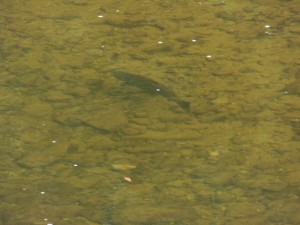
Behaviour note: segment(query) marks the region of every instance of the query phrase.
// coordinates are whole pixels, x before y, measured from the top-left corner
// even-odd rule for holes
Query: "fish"
[[[176,102],[182,109],[189,112],[190,110],[190,103],[179,98],[177,96],[174,92],[162,84],[161,84],[156,81],[146,77],[139,75],[117,70],[112,72],[113,76],[128,85],[134,86],[140,89],[144,92],[148,94],[155,95],[160,95],[164,97],[168,100]]]

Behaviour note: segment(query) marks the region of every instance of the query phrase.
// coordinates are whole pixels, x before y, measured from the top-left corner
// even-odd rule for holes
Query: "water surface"
[[[299,224],[299,111],[300,107],[299,90],[299,20],[300,8],[298,0],[236,1],[209,0],[205,1],[182,0],[174,1],[120,1],[116,0],[96,1],[77,0],[65,1],[45,1],[5,0],[1,2],[0,65],[0,98],[1,184],[0,225],[44,225],[48,224],[75,225],[212,225],[260,224],[285,225]],[[175,102],[161,96],[153,96],[136,87],[125,85],[111,74],[115,69],[140,75],[164,85],[181,99],[190,103],[190,112],[186,112]]]

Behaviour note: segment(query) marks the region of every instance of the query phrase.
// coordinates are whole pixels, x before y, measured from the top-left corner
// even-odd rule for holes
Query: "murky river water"
[[[300,224],[299,192],[300,188],[299,144],[300,74],[299,62],[300,4],[298,0],[202,0],[149,0],[133,1],[105,0],[101,1],[73,0],[64,1],[4,0],[0,3],[1,8],[0,57],[0,102],[1,184],[0,225],[234,225],[285,225]],[[164,85],[181,100],[190,104],[190,111],[185,111],[171,98],[160,95],[152,95],[113,76],[114,69],[136,74]]]

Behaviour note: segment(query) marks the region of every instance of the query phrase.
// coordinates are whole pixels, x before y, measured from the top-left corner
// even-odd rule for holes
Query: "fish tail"
[[[190,103],[189,102],[178,99],[176,101],[179,106],[180,104],[181,108],[182,108],[186,111],[190,111]]]

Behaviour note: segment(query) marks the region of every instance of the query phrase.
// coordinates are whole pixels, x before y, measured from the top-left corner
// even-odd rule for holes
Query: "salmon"
[[[171,90],[165,86],[152,79],[139,75],[121,71],[113,71],[113,76],[122,81],[126,84],[129,85],[134,86],[140,89],[144,92],[153,95],[160,95],[171,101],[173,101],[177,103],[180,107],[186,111],[190,111],[190,106],[189,102],[182,100],[176,96],[176,94]]]

